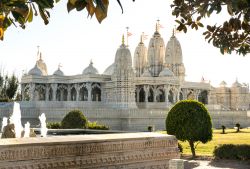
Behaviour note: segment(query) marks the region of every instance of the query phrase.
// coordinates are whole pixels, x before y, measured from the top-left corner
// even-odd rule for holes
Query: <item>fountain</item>
[[[24,132],[24,137],[30,137],[30,123],[28,121],[25,125]]]
[[[41,137],[46,137],[48,129],[47,130],[46,123],[46,118],[44,113],[42,113],[39,117],[40,122],[41,126]]]
[[[20,104],[16,102],[14,102],[12,117],[11,115],[10,120],[10,124],[14,124],[15,128],[14,127],[15,133],[15,137],[17,138],[21,138],[23,130],[23,127],[21,123],[21,115]]]
[[[9,123],[7,123],[8,119],[7,117],[3,117],[2,122],[1,132],[3,132],[3,128]]]

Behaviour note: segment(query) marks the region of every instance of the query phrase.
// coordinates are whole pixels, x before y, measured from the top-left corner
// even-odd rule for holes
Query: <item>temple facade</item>
[[[41,52],[38,53],[40,57],[30,71],[22,76],[21,83],[22,104],[25,105],[32,103],[34,109],[39,109],[39,105],[43,104],[44,111],[52,112],[56,110],[52,105],[57,105],[60,107],[68,107],[64,105],[78,105],[74,108],[80,107],[89,111],[89,114],[96,109],[108,110],[115,109],[125,111],[132,111],[155,112],[151,109],[166,111],[179,100],[190,99],[198,100],[206,105],[209,110],[248,110],[250,102],[249,85],[242,84],[237,81],[230,87],[223,81],[219,87],[213,87],[210,83],[203,80],[200,82],[191,82],[185,80],[185,65],[184,67],[181,45],[174,32],[166,44],[158,29],[158,25],[156,25],[156,29],[149,42],[148,46],[145,45],[142,36],[134,52],[133,63],[130,49],[124,44],[124,36],[122,43],[116,52],[114,61],[103,73],[99,73],[92,62],[85,68],[81,74],[69,76],[65,75],[59,67],[52,75],[48,75],[46,63],[43,61]],[[95,110],[96,117],[99,114]]]

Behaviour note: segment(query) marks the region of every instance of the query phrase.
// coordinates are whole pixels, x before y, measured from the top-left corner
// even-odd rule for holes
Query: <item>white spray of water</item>
[[[3,132],[3,128],[7,125],[7,122],[8,118],[7,117],[3,117],[2,122],[1,132]]]
[[[28,121],[25,125],[24,130],[24,137],[29,137],[30,135],[30,123]]]
[[[41,126],[41,135],[42,137],[46,137],[47,133],[47,129],[48,130],[46,126],[46,118],[44,113],[42,113],[39,117],[40,122]]]
[[[23,127],[21,123],[21,115],[20,104],[15,102],[14,103],[13,112],[11,117],[10,118],[10,123],[13,123],[15,127],[15,134],[16,138],[21,138],[22,130],[23,132]]]

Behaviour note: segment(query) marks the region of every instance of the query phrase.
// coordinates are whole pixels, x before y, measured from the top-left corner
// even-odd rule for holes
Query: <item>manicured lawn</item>
[[[221,134],[222,132],[222,130],[213,130],[213,140],[205,144],[199,143],[196,149],[196,154],[199,155],[207,155],[212,156],[213,152],[215,146],[217,146],[221,144],[250,144],[250,129],[241,129],[241,132],[237,133],[235,131],[237,130],[233,129],[226,129],[226,134]],[[183,148],[183,154],[191,154],[190,148],[188,142],[179,142],[182,144]]]

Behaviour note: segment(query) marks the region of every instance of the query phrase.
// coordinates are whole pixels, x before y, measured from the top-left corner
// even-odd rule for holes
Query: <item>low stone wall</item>
[[[85,135],[79,136],[59,136],[43,138],[33,138],[11,139],[0,139],[0,169],[9,169],[26,168],[31,169],[35,168],[52,169],[81,169],[87,168],[104,169],[135,169],[140,168],[149,169],[167,169],[169,165],[169,160],[171,159],[180,157],[177,145],[177,139],[173,136],[154,133],[124,133],[122,134]]]
[[[47,122],[52,122],[61,121],[64,116],[70,111],[74,109],[78,109],[82,111],[90,121],[97,121],[100,123],[110,126],[111,129],[115,130],[138,131],[147,131],[147,126],[153,126],[157,130],[165,130],[165,120],[167,116],[168,108],[163,108],[155,109],[157,108],[137,109],[119,109],[109,108],[109,106],[98,102],[91,104],[87,102],[72,102],[68,101],[64,102],[42,102],[20,102],[20,104],[22,115],[22,123],[25,124],[28,120],[32,127],[39,127],[39,120],[38,118],[41,113],[45,113],[47,118]],[[241,127],[250,127],[250,111],[243,111],[209,110],[212,118],[213,128],[221,128],[221,125],[225,125],[228,129],[234,127],[236,123],[240,123]],[[0,103],[0,124],[3,116],[9,117],[12,111],[13,103]]]

